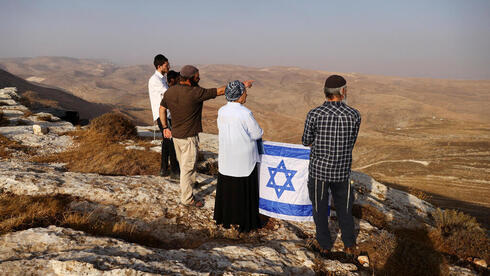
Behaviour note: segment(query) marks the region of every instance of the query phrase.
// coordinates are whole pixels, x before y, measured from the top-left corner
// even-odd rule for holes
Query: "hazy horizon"
[[[291,1],[249,1],[241,3],[226,1],[201,2],[197,1],[181,2],[147,1],[140,3],[129,1],[94,1],[72,2],[49,0],[31,2],[23,1],[0,0],[0,36],[4,39],[0,45],[0,58],[54,56],[105,60],[118,65],[132,65],[151,64],[154,54],[162,53],[170,59],[171,64],[227,64],[254,67],[284,66],[326,71],[406,77],[417,77],[455,79],[490,79],[490,2],[477,0],[469,1],[429,1],[394,2],[375,1],[352,3],[340,3],[317,1],[302,3]]]

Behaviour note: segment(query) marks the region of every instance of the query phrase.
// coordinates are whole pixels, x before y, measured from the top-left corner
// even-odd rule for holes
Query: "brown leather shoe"
[[[183,204],[186,206],[191,207],[195,207],[200,208],[204,207],[204,202],[201,200],[196,200],[194,197],[191,202],[188,204]]]

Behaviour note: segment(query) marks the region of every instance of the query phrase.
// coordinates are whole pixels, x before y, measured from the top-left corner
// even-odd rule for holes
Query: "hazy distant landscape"
[[[352,73],[338,73],[346,77],[348,84],[348,103],[361,111],[363,119],[359,138],[355,150],[353,169],[365,172],[382,182],[405,189],[414,188],[433,196],[431,201],[443,207],[459,208],[476,216],[489,227],[490,221],[490,121],[490,80],[457,80],[390,77]],[[147,82],[154,70],[152,65],[120,66],[104,61],[56,57],[0,59],[0,68],[31,82],[22,84],[25,91],[36,90],[40,99],[62,106],[70,99],[70,108],[79,108],[87,118],[92,118],[104,111],[118,110],[128,115],[138,124],[151,124],[151,115],[147,87]],[[217,87],[235,79],[252,79],[256,80],[247,100],[247,104],[266,133],[264,139],[300,144],[304,121],[307,111],[325,101],[322,91],[324,79],[333,72],[308,70],[294,67],[273,67],[257,68],[232,65],[199,65],[201,76],[201,87]],[[204,103],[204,132],[217,133],[216,124],[217,109],[226,102],[224,97]],[[0,85],[18,86],[12,78],[4,75],[0,76]],[[78,96],[76,103],[70,96]],[[58,97],[53,88],[60,92]],[[171,59],[171,65],[178,69]],[[95,103],[99,109],[93,109]]]

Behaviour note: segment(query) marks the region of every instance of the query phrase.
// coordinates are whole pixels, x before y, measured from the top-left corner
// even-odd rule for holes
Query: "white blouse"
[[[217,122],[219,131],[219,161],[218,159],[219,172],[224,175],[236,177],[246,177],[250,175],[259,159],[259,155],[256,141],[262,137],[263,131],[254,118],[252,112],[241,104],[236,102],[229,102],[219,109]]]

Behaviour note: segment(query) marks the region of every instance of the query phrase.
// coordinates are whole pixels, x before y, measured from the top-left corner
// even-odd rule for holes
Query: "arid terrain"
[[[425,192],[432,202],[446,208],[458,208],[475,216],[489,228],[490,222],[490,131],[490,80],[475,81],[392,77],[365,75],[354,73],[338,73],[346,77],[348,84],[348,103],[361,111],[363,121],[355,151],[353,168],[371,175],[378,181],[415,193],[419,190]],[[18,76],[36,85],[19,92],[44,88],[36,93],[41,98],[63,106],[67,96],[58,96],[43,91],[56,88],[81,99],[80,110],[92,110],[86,107],[95,103],[104,108],[120,110],[132,117],[137,124],[151,124],[147,86],[147,80],[154,70],[151,65],[131,66],[119,66],[103,61],[55,57],[0,59],[0,68]],[[322,90],[324,79],[333,72],[307,70],[293,67],[278,67],[256,68],[231,65],[200,65],[201,87],[216,87],[235,79],[255,79],[254,87],[250,90],[247,104],[266,133],[264,139],[300,144],[306,112],[324,101]],[[218,108],[226,102],[221,98],[206,102],[204,110],[205,132],[216,133],[216,117]],[[84,114],[87,119],[100,114],[95,112]],[[1,71],[0,82],[5,82],[5,73]],[[2,86],[20,86],[11,82]]]

